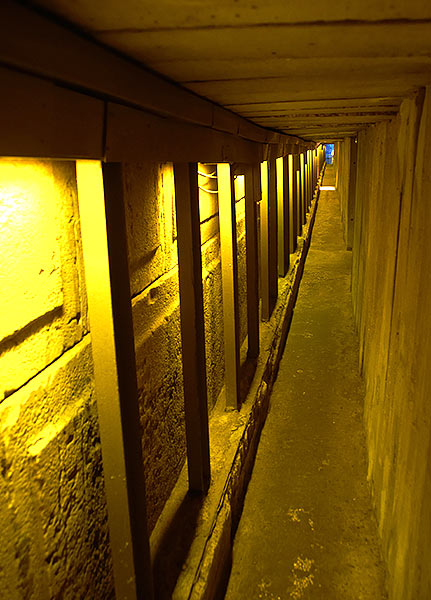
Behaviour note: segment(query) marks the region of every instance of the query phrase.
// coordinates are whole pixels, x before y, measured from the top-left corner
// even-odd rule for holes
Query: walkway
[[[271,408],[264,428],[233,549],[233,564],[226,600],[289,600],[293,599],[350,600],[381,600],[385,598],[384,583],[385,571],[381,562],[375,519],[372,511],[367,480],[365,440],[362,423],[363,384],[357,372],[358,350],[350,299],[350,270],[351,254],[344,249],[337,192],[321,192],[314,231],[290,331],[271,399]]]

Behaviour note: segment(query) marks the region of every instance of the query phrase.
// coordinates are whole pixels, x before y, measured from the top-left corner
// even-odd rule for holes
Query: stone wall
[[[5,599],[112,598],[113,584],[105,502],[101,455],[93,387],[91,347],[88,323],[77,204],[74,162],[30,161],[12,161],[1,159],[0,164],[0,373],[1,380],[0,399],[0,596]]]
[[[96,405],[94,395],[90,331],[88,322],[74,161],[10,161],[0,160],[0,274],[1,278],[0,319],[0,490],[5,501],[0,505],[0,525],[3,543],[0,552],[0,588],[7,598],[110,598],[113,584]],[[144,462],[146,475],[148,524],[151,531],[175,483],[186,457],[182,375],[180,322],[173,168],[171,164],[135,163],[124,165],[124,184],[129,258]],[[203,278],[209,411],[213,408],[224,384],[224,354],[221,269],[217,195],[200,192]],[[239,180],[237,187],[237,212],[241,341],[246,337],[246,299],[244,197]]]
[[[147,512],[150,532],[152,530],[175,483],[185,460],[186,450],[182,379],[180,323],[173,164],[134,163],[125,165],[124,174],[134,326],[143,447],[147,489]],[[214,406],[224,383],[224,351],[221,267],[217,195],[200,190],[200,209],[208,397],[209,411]],[[241,266],[240,288],[243,339],[247,333],[244,328],[246,309],[244,274],[245,254],[244,211],[238,209],[238,253]],[[237,206],[242,206],[239,193]]]
[[[353,256],[353,303],[360,336],[361,349],[360,362],[366,382],[365,419],[368,439],[369,471],[381,536],[390,574],[390,591],[392,600],[411,600],[431,598],[431,547],[429,543],[431,536],[431,380],[430,376],[431,352],[431,282],[430,275],[431,253],[431,166],[429,160],[431,149],[431,93],[428,87],[425,94],[418,94],[402,103],[399,115],[391,121],[375,126],[359,134],[357,196]]]

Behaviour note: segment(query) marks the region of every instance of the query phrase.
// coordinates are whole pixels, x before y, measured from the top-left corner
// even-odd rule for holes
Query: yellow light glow
[[[283,174],[283,157],[276,158],[276,170],[277,192],[277,201],[279,206],[282,206],[284,201],[284,191],[283,187],[284,183]]]
[[[262,203],[267,202],[268,192],[268,165],[267,161],[263,161],[260,166],[261,168],[261,177]]]
[[[92,295],[92,304],[89,308],[91,331],[97,330],[97,334],[102,337],[107,345],[111,344],[110,331],[101,315],[110,314],[111,310],[111,301],[105,211],[105,206],[102,167],[100,161],[79,160],[76,164],[78,194],[85,267],[86,284],[88,295]]]
[[[322,191],[334,191],[337,189],[333,186],[321,186],[320,189]]]
[[[60,253],[58,241],[57,194],[50,162],[0,159],[0,341],[14,334],[46,314],[62,306],[63,300]]]
[[[236,220],[240,221],[245,218],[245,175],[239,175],[235,178],[234,183],[235,197],[236,203],[235,207],[236,213]]]

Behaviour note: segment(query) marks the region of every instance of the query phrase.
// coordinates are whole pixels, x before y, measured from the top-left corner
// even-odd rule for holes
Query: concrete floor
[[[351,253],[344,249],[337,192],[321,192],[314,231],[290,331],[271,399],[271,409],[264,428],[233,549],[233,566],[225,598],[229,600],[275,599],[380,600],[385,598],[385,568],[381,561],[377,530],[367,480],[366,453],[362,419],[364,388],[358,373],[358,348],[350,300],[350,273]],[[323,185],[331,185],[329,168]]]

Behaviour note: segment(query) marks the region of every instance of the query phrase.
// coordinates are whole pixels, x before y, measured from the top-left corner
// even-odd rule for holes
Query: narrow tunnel
[[[0,600],[215,599],[431,600],[431,535],[430,278],[431,9],[426,2],[360,3],[343,1],[310,8],[281,2],[191,3],[77,2],[4,0],[0,8],[0,283],[0,531]]]

